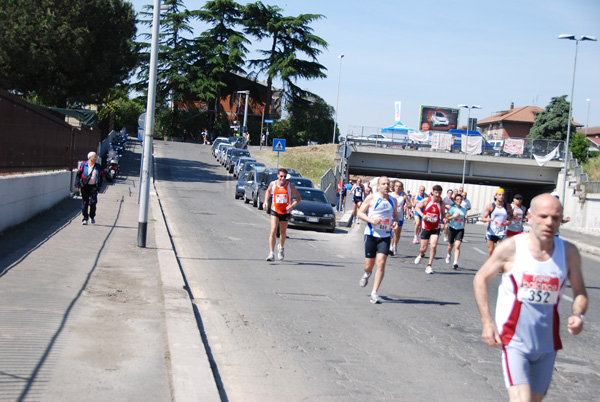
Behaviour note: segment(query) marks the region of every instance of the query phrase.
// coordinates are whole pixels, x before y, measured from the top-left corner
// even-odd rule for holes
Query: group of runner
[[[557,351],[562,348],[559,332],[559,304],[569,280],[573,293],[572,313],[567,324],[569,333],[576,335],[583,330],[583,316],[587,308],[588,301],[581,268],[581,258],[576,247],[558,236],[559,225],[564,222],[561,202],[550,194],[541,194],[532,199],[529,212],[522,204],[522,195],[516,194],[511,205],[504,201],[505,191],[499,188],[495,193],[493,202],[486,206],[482,221],[488,223],[485,236],[488,247],[488,258],[474,277],[474,293],[482,324],[482,337],[487,346],[502,347],[501,359],[505,383],[511,401],[542,401],[550,385]],[[362,179],[358,179],[351,192],[355,206],[353,215],[366,223],[364,231],[365,258],[364,273],[359,282],[360,287],[366,287],[375,268],[375,275],[369,301],[375,304],[382,303],[378,292],[384,276],[387,257],[396,253],[405,215],[405,207],[414,205],[415,224],[419,223],[420,251],[415,260],[416,265],[424,258],[427,249],[431,248],[426,274],[433,273],[432,266],[443,221],[447,223],[448,247],[445,263],[449,263],[454,249],[454,269],[458,269],[460,247],[464,234],[464,225],[468,214],[463,193],[448,192],[446,199],[441,198],[443,188],[439,185],[433,186],[431,195],[425,196],[425,188],[421,187],[414,201],[406,194],[400,181],[391,182],[388,177],[383,176],[378,179],[376,189],[365,197]],[[271,226],[268,261],[273,261],[277,226],[281,229],[281,243],[278,247],[278,260],[284,260],[285,231],[290,211],[300,200],[300,195],[286,179],[287,171],[280,168],[277,180],[270,184],[265,198],[272,197]],[[491,279],[502,273],[494,319],[490,313],[488,288]],[[527,219],[532,231],[523,234],[523,223]]]

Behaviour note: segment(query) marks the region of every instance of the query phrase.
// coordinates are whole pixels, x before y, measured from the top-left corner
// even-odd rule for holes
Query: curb
[[[155,235],[164,302],[166,337],[167,341],[166,352],[169,363],[169,370],[173,401],[180,402],[194,401],[213,402],[220,402],[221,400],[204,344],[201,337],[192,305],[169,234],[156,189],[152,185],[150,193],[150,204],[153,218],[155,222]]]

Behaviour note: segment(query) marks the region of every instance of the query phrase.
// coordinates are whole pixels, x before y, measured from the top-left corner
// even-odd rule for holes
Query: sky
[[[510,105],[547,107],[552,97],[566,95],[570,102],[576,41],[557,39],[559,34],[573,34],[578,38],[583,35],[600,37],[600,0],[517,0],[491,1],[472,0],[419,2],[403,0],[346,1],[308,0],[283,0],[279,2],[263,0],[264,4],[278,5],[284,15],[323,14],[323,18],[313,23],[314,33],[329,43],[317,60],[327,68],[327,78],[300,82],[300,86],[320,96],[332,106],[336,106],[339,80],[338,127],[343,135],[354,127],[381,128],[395,124],[394,102],[401,101],[401,121],[410,127],[418,129],[421,106],[456,107],[460,104],[482,106],[471,111],[471,117],[482,119],[508,109]],[[583,41],[578,46],[573,103],[573,120],[583,125],[600,126],[600,42]],[[153,0],[132,0],[135,10],[139,11]],[[205,2],[184,0],[187,9],[199,9]],[[195,37],[205,29],[201,23],[193,23]],[[466,125],[468,110],[462,109],[459,125]],[[264,43],[253,43],[252,50],[267,47]]]

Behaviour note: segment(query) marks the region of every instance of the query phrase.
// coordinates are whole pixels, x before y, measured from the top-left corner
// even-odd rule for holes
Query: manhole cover
[[[317,302],[335,302],[335,300],[327,296],[323,295],[304,294],[290,293],[284,293],[276,292],[277,295],[286,300],[306,301]]]

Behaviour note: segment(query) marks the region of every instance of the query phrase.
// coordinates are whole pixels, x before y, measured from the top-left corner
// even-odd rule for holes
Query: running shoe
[[[428,265],[426,268],[425,273],[428,274],[432,274],[434,273],[432,268],[431,265]]]
[[[89,220],[86,219],[82,220],[82,225],[88,225],[88,221]]]
[[[414,262],[415,265],[418,265],[421,261],[423,257],[423,256],[419,254],[415,259]]]
[[[396,256],[398,252],[397,251],[397,245],[394,245],[393,248],[393,255]]]
[[[377,293],[372,293],[370,296],[370,302],[374,304],[380,304],[381,302],[381,300]]]
[[[415,235],[413,239],[413,243],[415,244],[419,244],[419,240],[417,235]]]
[[[453,268],[454,270],[458,270],[458,264],[456,263],[454,263]]]
[[[284,260],[284,248],[279,245],[278,246],[278,259],[280,260]]]
[[[359,284],[361,287],[365,287],[368,283],[369,277],[367,276],[368,277],[363,276],[360,281]]]
[[[444,241],[447,242],[448,241],[448,237],[446,236],[444,236]]]
[[[445,260],[446,264],[449,264],[450,263],[450,259],[451,257],[449,253],[448,255],[447,255]]]
[[[95,224],[96,222],[94,218],[92,218],[91,221],[92,224]]]
[[[360,225],[360,221],[358,220],[356,220],[356,224],[359,225]]]
[[[266,259],[266,261],[274,261],[274,253],[272,252],[271,251]]]

